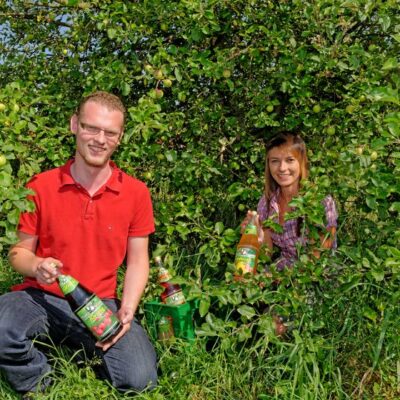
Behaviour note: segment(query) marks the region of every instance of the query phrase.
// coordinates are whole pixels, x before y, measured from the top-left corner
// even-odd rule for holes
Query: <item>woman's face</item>
[[[272,148],[268,153],[268,164],[271,175],[278,185],[283,188],[298,190],[301,172],[300,167],[300,163],[288,145],[281,145],[281,146]]]

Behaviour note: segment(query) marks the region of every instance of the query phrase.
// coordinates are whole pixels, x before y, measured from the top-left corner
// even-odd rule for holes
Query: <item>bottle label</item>
[[[76,311],[77,315],[98,340],[102,341],[113,334],[120,325],[120,323],[116,316],[99,297],[93,294],[87,303]]]
[[[257,235],[257,229],[256,225],[252,224],[253,223],[248,223],[246,226],[244,233],[245,234],[252,234]]]
[[[257,252],[255,249],[247,247],[240,247],[242,248],[238,248],[236,253],[235,260],[235,266],[236,270],[241,270],[243,274],[248,273],[253,273],[255,269],[256,265],[256,260]]]
[[[58,275],[58,280],[60,288],[64,295],[66,295],[74,291],[76,287],[77,287],[79,283],[77,280],[70,276],[66,275]]]
[[[161,283],[166,282],[172,279],[172,278],[169,272],[166,268],[162,267],[160,267],[158,271],[158,281]]]
[[[185,302],[185,298],[183,293],[180,289],[179,291],[173,293],[164,299],[166,305],[177,305],[184,304]]]

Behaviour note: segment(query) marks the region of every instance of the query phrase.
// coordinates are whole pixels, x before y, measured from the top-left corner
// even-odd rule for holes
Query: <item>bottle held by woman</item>
[[[244,231],[238,244],[234,262],[235,268],[235,278],[239,277],[247,273],[255,274],[257,270],[257,265],[258,257],[260,249],[260,243],[258,238],[257,229],[257,224],[256,220],[258,216],[257,212],[253,211],[250,214],[250,218],[248,222],[245,227]]]

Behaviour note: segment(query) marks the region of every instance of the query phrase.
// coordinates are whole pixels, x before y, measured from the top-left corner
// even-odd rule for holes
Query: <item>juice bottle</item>
[[[235,259],[235,277],[237,278],[244,274],[249,273],[255,274],[256,272],[258,257],[260,248],[260,244],[258,238],[256,223],[256,219],[258,216],[257,212],[252,211],[251,218],[244,231],[238,244]]]
[[[184,304],[186,300],[181,287],[179,284],[175,284],[170,282],[172,277],[168,270],[164,267],[160,257],[154,258],[158,268],[158,281],[161,286],[164,287],[164,291],[161,294],[161,301],[166,304],[171,305],[177,305]]]
[[[111,338],[119,332],[122,327],[121,323],[117,317],[98,296],[82,286],[76,279],[68,275],[59,274],[57,278],[60,288],[70,305],[72,310],[82,321],[95,337],[98,341],[102,342]]]

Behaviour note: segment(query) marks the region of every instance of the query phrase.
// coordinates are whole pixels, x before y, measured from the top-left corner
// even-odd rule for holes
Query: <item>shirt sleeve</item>
[[[39,233],[40,209],[39,203],[39,197],[33,183],[35,179],[35,177],[25,186],[35,192],[35,194],[28,194],[27,199],[33,202],[35,206],[35,210],[31,212],[24,212],[20,214],[19,221],[17,228],[21,232],[37,236]]]
[[[328,195],[323,201],[323,204],[325,208],[326,222],[326,228],[337,227],[337,223],[338,215],[335,202],[332,196]]]
[[[137,190],[137,198],[135,202],[135,211],[131,223],[129,227],[129,232],[128,236],[134,237],[143,236],[147,236],[155,231],[152,203],[150,193],[146,185],[141,183]]]

